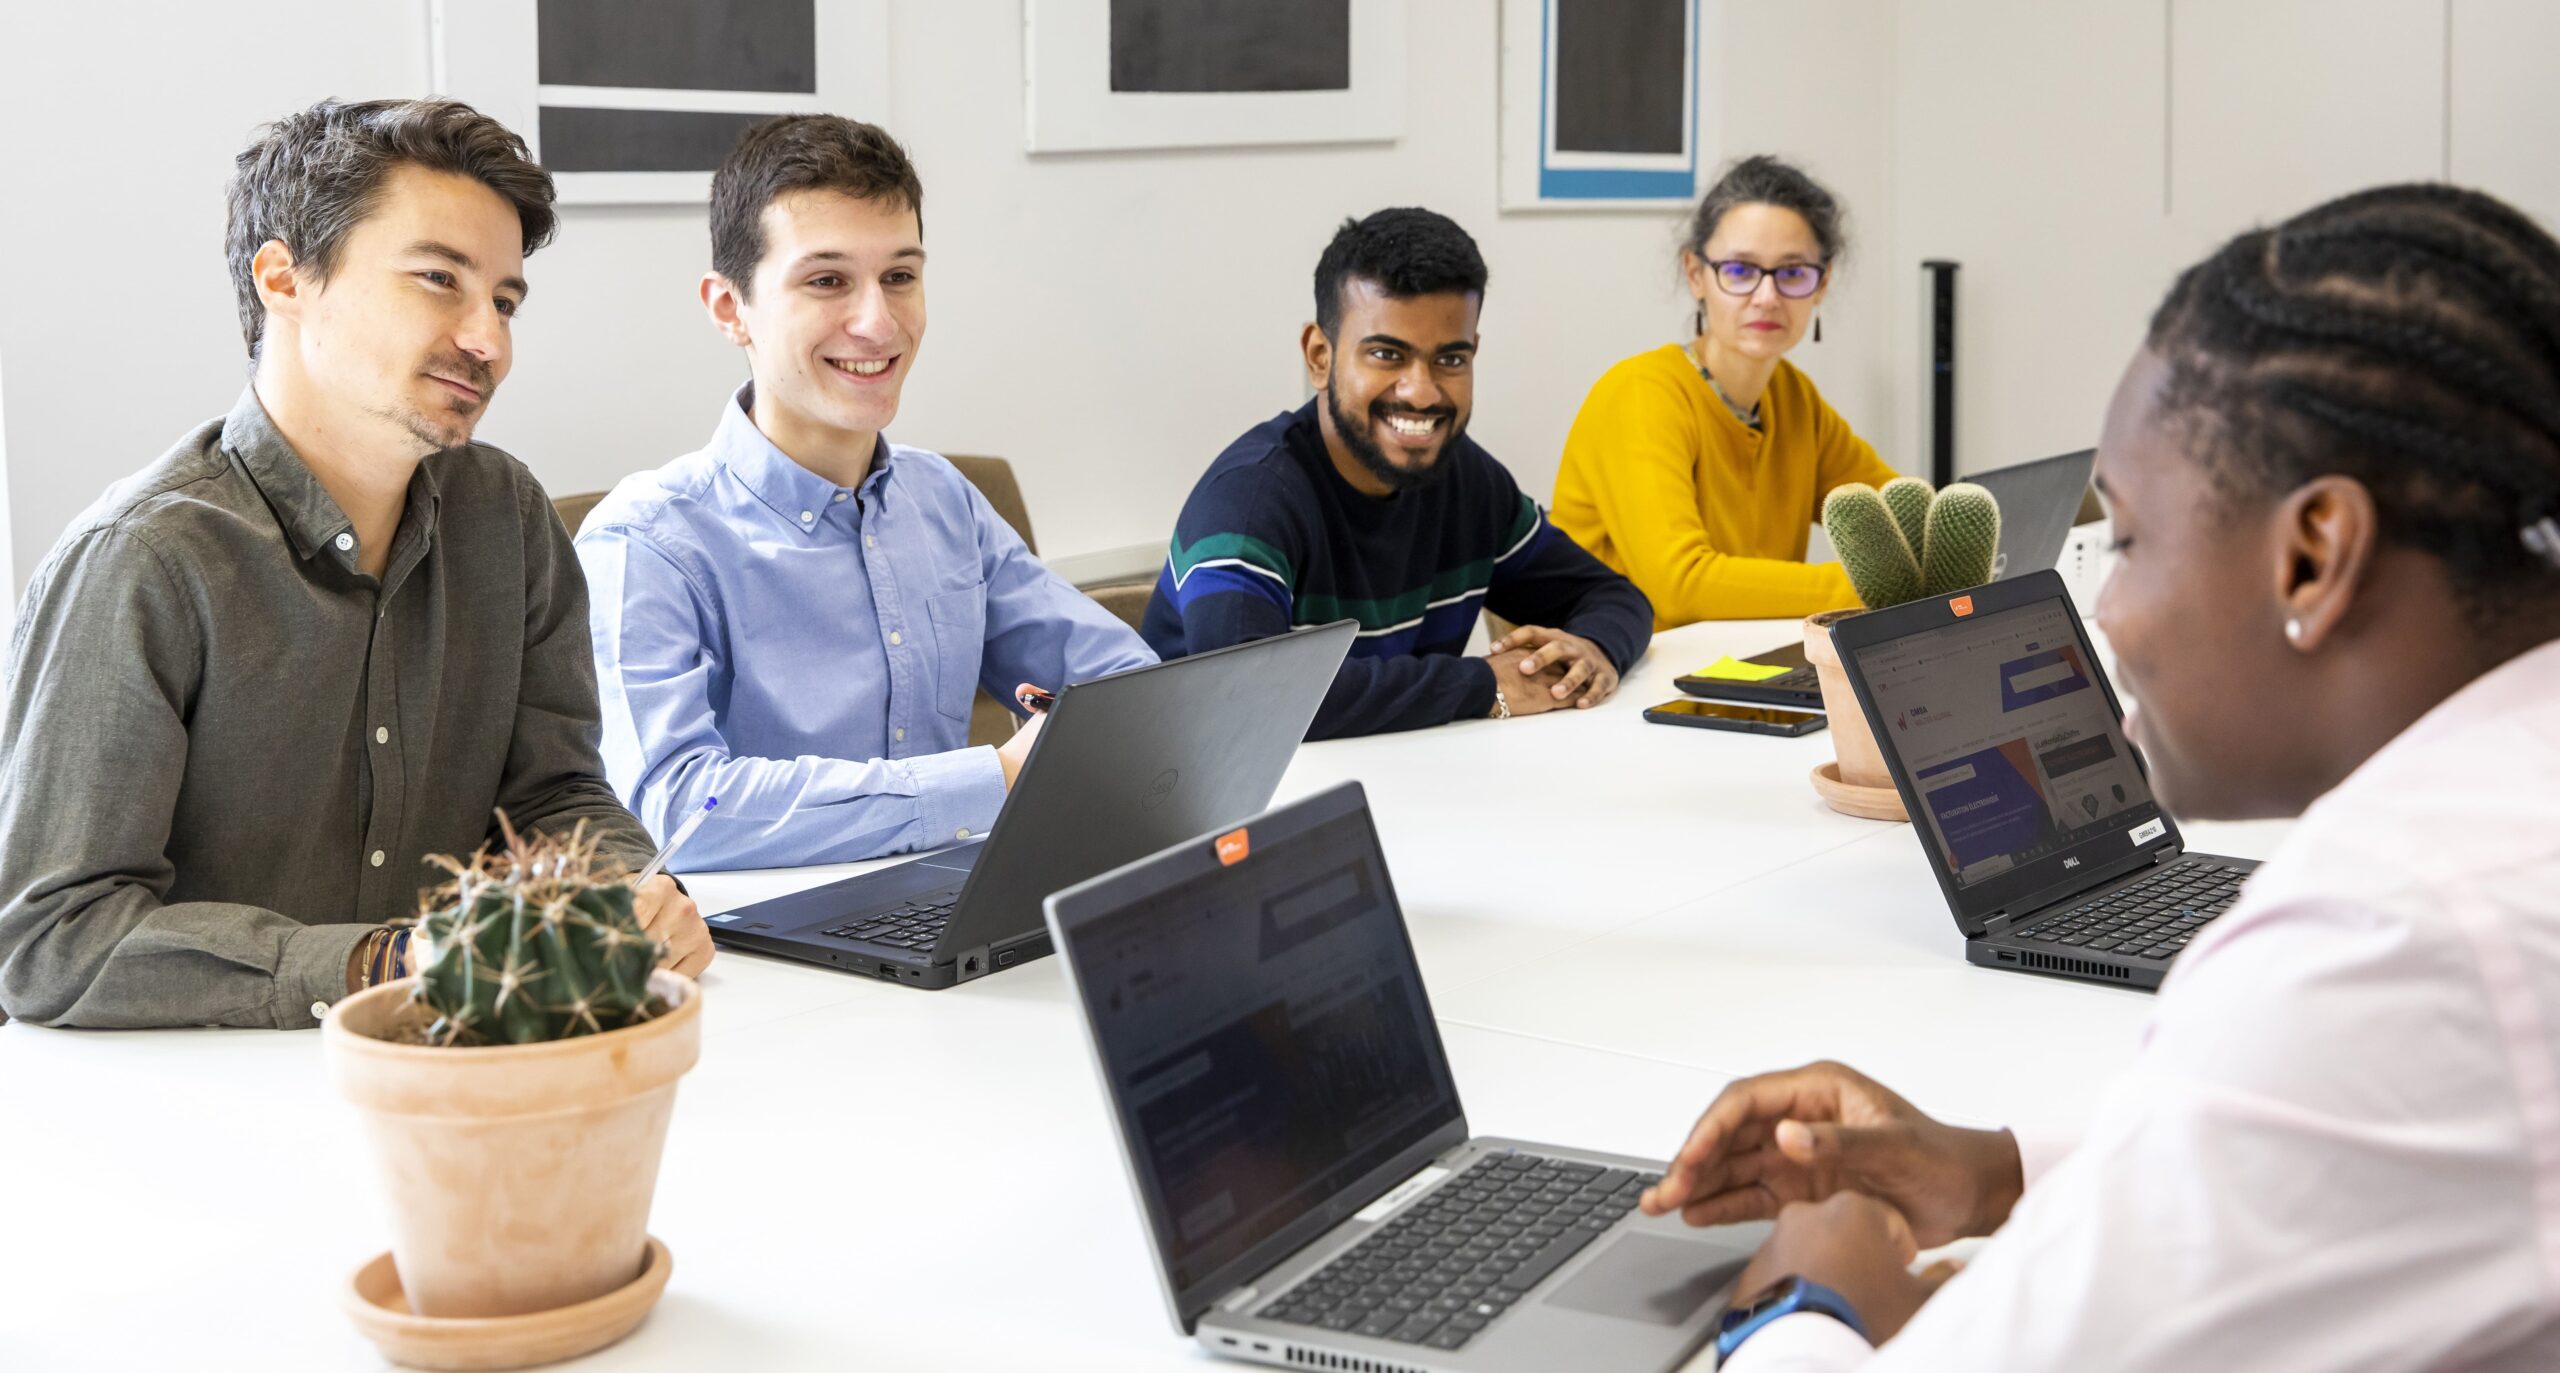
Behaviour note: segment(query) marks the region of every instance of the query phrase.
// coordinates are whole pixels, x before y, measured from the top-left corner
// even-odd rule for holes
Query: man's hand
[[[1527,625],[1516,627],[1492,648],[1491,655],[1498,663],[1503,656],[1516,650],[1530,650],[1519,660],[1518,671],[1525,678],[1554,677],[1543,686],[1556,707],[1588,708],[1612,697],[1619,683],[1619,674],[1604,652],[1590,640],[1560,630]]]
[[[1525,675],[1519,665],[1528,655],[1521,653],[1489,653],[1485,659],[1494,674],[1498,695],[1507,708],[1507,716],[1534,715],[1558,708],[1561,704],[1551,693],[1550,688],[1562,679],[1562,670],[1552,671],[1542,676]]]
[[[662,873],[654,877],[635,892],[635,914],[644,930],[661,942],[667,950],[661,964],[684,976],[697,976],[712,958],[714,949],[708,929],[694,901],[680,890],[671,876]]]
[[[1033,712],[1008,740],[996,749],[1006,788],[1010,792],[1024,766],[1046,718],[1045,713]],[[1017,700],[1026,700],[1022,692],[1038,690],[1027,683],[1017,686]]]
[[[1879,1197],[1900,1213],[1920,1247],[1933,1248],[1964,1236],[1988,1234],[2004,1222],[2024,1186],[2016,1142],[2007,1132],[1963,1129],[1936,1122],[1887,1089],[1838,1063],[1817,1063],[1798,1069],[1745,1079],[1729,1085],[1709,1106],[1663,1176],[1641,1199],[1647,1215],[1680,1211],[1685,1222],[1701,1226],[1774,1218],[1791,1202],[1822,1201],[1845,1191]]]
[[[1852,1192],[1840,1192],[1823,1201],[1790,1203],[1779,1213],[1774,1229],[1746,1268],[1736,1288],[1736,1305],[1747,1305],[1790,1276],[1800,1277],[1839,1292],[1864,1324],[1867,1338],[1879,1347],[1896,1334],[1944,1280],[1934,1268],[1930,1277],[1915,1275],[1908,1269],[1917,1252],[1912,1232],[1899,1212],[1879,1200]]]

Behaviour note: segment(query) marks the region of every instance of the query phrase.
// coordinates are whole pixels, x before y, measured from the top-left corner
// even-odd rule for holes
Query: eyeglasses
[[[1806,299],[1820,288],[1827,274],[1827,267],[1816,264],[1788,264],[1772,268],[1741,260],[1706,260],[1721,290],[1730,295],[1748,297],[1755,293],[1764,278],[1773,278],[1779,295],[1791,299]]]

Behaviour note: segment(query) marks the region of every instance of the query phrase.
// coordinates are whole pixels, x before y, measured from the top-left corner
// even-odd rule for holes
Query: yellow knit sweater
[[[1781,360],[1762,398],[1758,431],[1738,421],[1702,375],[1686,349],[1673,343],[1613,366],[1591,389],[1566,439],[1551,515],[1554,524],[1609,566],[1631,579],[1653,602],[1657,630],[1700,620],[1793,617],[1860,604],[1845,572],[1838,564],[1808,565],[1803,560],[1824,496],[1849,481],[1881,485],[1897,475],[1826,403],[1803,372]]]

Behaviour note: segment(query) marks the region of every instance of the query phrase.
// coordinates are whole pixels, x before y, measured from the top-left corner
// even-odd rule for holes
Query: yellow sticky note
[[[1728,655],[1693,674],[1703,678],[1749,682],[1763,681],[1786,674],[1790,669],[1784,666],[1747,662]]]

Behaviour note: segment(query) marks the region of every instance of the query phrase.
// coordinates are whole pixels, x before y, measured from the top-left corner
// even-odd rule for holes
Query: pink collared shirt
[[[2030,1185],[2008,1222],[1882,1351],[1822,1316],[1789,1316],[1757,1334],[1727,1366],[1731,1373],[2042,1370],[2560,1370],[2560,642],[2505,664],[2438,706],[2314,805],[2229,911],[2173,965],[2135,1063],[2108,1090],[2075,1147],[2023,1147]]]

